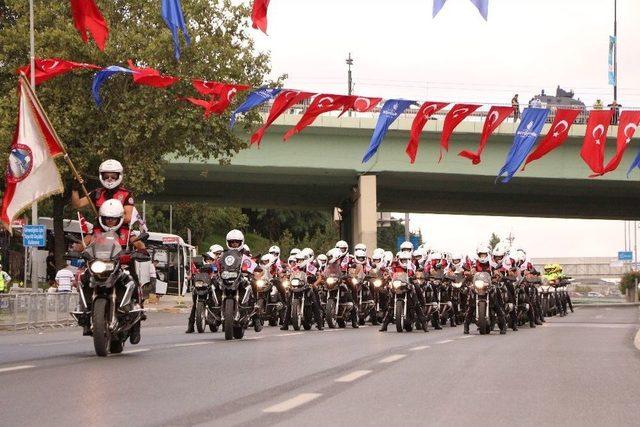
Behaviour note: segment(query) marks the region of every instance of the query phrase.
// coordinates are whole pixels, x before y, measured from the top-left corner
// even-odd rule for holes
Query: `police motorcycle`
[[[535,283],[540,281],[538,277],[523,277],[516,286],[516,314],[519,326],[522,326],[528,322],[531,328],[535,328],[536,317],[534,307],[536,297],[535,288]]]
[[[85,292],[79,292],[80,298],[80,306],[78,310],[70,313],[79,323],[84,325],[89,322],[96,355],[104,357],[110,353],[117,354],[123,351],[126,340],[131,337],[132,344],[138,344],[134,340],[135,335],[139,338],[140,322],[144,313],[143,309],[135,307],[134,294],[137,290],[135,274],[129,271],[129,263],[134,262],[145,262],[151,260],[148,255],[137,252],[123,251],[117,234],[113,230],[98,235],[81,253],[73,251],[66,254],[67,258],[81,258],[87,261],[89,277],[89,287],[92,291],[90,304],[86,299]],[[144,241],[148,238],[148,233],[142,233],[135,240]]]
[[[220,271],[217,287],[221,292],[221,300],[219,305],[214,308],[214,315],[216,319],[221,322],[226,340],[238,339],[242,339],[250,321],[256,312],[256,310],[252,295],[251,284],[248,273],[243,270],[242,259],[242,254],[238,251],[231,250],[223,252],[221,256]]]
[[[328,264],[322,276],[326,293],[326,302],[324,311],[325,315],[325,320],[330,329],[334,329],[337,323],[338,327],[342,328],[346,328],[346,322],[351,319],[351,312],[355,306],[348,296],[351,291],[346,282],[349,278],[344,276],[340,268],[339,262],[335,261]]]
[[[468,288],[463,274],[456,273],[455,275],[451,277],[451,301],[453,308],[453,315],[457,324],[461,324],[464,320],[464,315],[466,308],[466,301]]]
[[[313,291],[308,281],[306,272],[302,271],[295,271],[290,274],[289,280],[291,293],[291,323],[295,331],[299,331],[301,326],[306,330],[310,330],[313,324],[312,300],[308,297],[308,293]]]
[[[373,290],[373,307],[370,309],[369,314],[370,319],[373,325],[377,325],[382,319],[386,311],[390,293],[387,285],[387,281],[380,269],[374,268],[369,273],[368,280]]]
[[[518,322],[517,319],[517,305],[514,299],[516,294],[511,295],[509,288],[514,289],[514,284],[518,281],[514,276],[498,273],[499,275],[496,280],[497,286],[497,291],[500,292],[504,306],[503,308],[508,325],[510,327],[515,331],[517,331]],[[496,323],[495,318],[492,318],[491,329],[494,330]]]
[[[541,284],[539,288],[540,300],[541,307],[542,313],[544,317],[557,315],[556,296],[555,288],[546,277],[541,277]]]
[[[475,305],[475,319],[472,321],[477,325],[480,335],[490,334],[492,320],[497,316],[493,309],[495,295],[498,291],[495,286],[489,273],[485,272],[475,273],[470,289]]]
[[[426,321],[424,326],[419,325],[419,321],[416,311],[415,313],[417,303],[412,297],[410,288],[411,284],[410,278],[406,272],[394,272],[391,278],[390,285],[393,296],[393,316],[397,332],[411,332],[414,327],[414,323],[418,325],[420,330],[426,328]]]
[[[193,278],[193,291],[195,298],[195,303],[196,307],[195,312],[195,326],[198,332],[199,333],[203,333],[207,324],[212,332],[217,332],[219,325],[215,318],[213,308],[214,294],[210,276],[209,273],[203,272],[197,272]]]
[[[454,308],[452,296],[453,293],[452,278],[443,274],[437,279],[439,283],[437,288],[439,305],[439,320],[442,325],[446,325],[449,320],[451,328],[457,326],[454,313]]]
[[[425,296],[426,303],[425,312],[425,317],[431,321],[432,326],[436,329],[442,329],[440,325],[440,285],[444,275],[441,269],[427,275],[422,285]],[[416,279],[420,282],[419,278],[421,277],[422,272],[416,272]]]
[[[560,302],[561,308],[564,315],[568,314],[567,307],[573,312],[573,308],[569,293],[567,287],[571,282],[571,277],[567,276],[563,276],[563,277],[559,279],[558,292],[559,292]]]
[[[285,310],[285,302],[283,302],[277,288],[274,285],[274,281],[279,279],[275,277],[268,271],[264,271],[254,273],[254,281],[257,292],[256,299],[256,304],[258,308],[261,323],[267,322],[271,326],[276,326],[284,318]],[[287,287],[290,282],[286,281]]]
[[[360,325],[364,325],[367,318],[371,318],[373,324],[376,325],[376,313],[374,310],[375,306],[373,286],[375,286],[370,276],[365,276],[364,272],[359,271],[352,280],[356,279],[354,285],[357,286],[357,298],[358,320]]]

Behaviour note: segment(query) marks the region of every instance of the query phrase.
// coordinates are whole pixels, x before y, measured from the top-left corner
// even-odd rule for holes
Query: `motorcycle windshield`
[[[306,281],[306,275],[304,272],[300,271],[295,271],[297,272],[293,272],[290,277],[291,280],[296,279],[303,281]]]
[[[113,259],[122,252],[122,249],[117,235],[113,232],[108,232],[99,235],[86,249],[85,252],[89,254],[94,259],[108,261]]]
[[[408,283],[409,281],[408,275],[409,274],[405,273],[398,272],[393,274],[392,279],[393,281],[398,280]]]
[[[335,262],[328,265],[325,270],[324,275],[326,277],[332,277],[330,276],[339,277],[341,274],[341,269],[339,263]]]
[[[235,280],[239,276],[242,264],[242,256],[239,252],[235,251],[230,251],[223,253],[221,261],[221,270],[220,277],[224,280]]]

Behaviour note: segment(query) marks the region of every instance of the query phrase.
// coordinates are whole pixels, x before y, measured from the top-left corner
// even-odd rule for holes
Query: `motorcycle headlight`
[[[300,286],[301,283],[299,279],[292,279],[291,282],[291,286],[296,287]]]
[[[258,287],[264,287],[265,285],[266,284],[264,280],[260,279],[256,281],[257,288]]]
[[[475,281],[474,282],[474,286],[479,289],[484,289],[486,286],[486,282],[485,282],[481,280],[477,280]]]
[[[92,263],[91,264],[90,268],[92,273],[97,274],[102,274],[108,272],[112,272],[115,267],[113,262],[106,262],[97,260]]]
[[[374,281],[374,287],[378,287],[382,286],[382,280],[378,279],[377,279],[375,280]]]
[[[283,280],[282,283],[283,287],[286,288],[290,287],[290,281],[288,280]]]
[[[326,281],[328,285],[332,285],[336,283],[336,279],[332,277],[331,277],[326,280]]]
[[[356,285],[358,282],[359,281],[355,278],[352,278],[351,281],[353,285]]]
[[[197,280],[199,281],[195,281],[195,287],[206,287],[207,285],[207,283],[203,281]]]
[[[402,287],[404,284],[403,282],[399,280],[394,280],[392,284],[395,289]]]
[[[462,282],[454,282],[453,284],[453,288],[454,287],[458,289],[461,288],[462,284]]]

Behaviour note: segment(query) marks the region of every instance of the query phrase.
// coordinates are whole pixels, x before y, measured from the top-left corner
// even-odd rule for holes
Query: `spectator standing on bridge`
[[[68,266],[58,271],[55,277],[55,281],[57,285],[58,292],[71,292],[72,286],[74,279],[74,273],[70,270],[69,266]]]
[[[8,273],[3,270],[2,265],[1,263],[0,265],[0,293],[4,293],[8,292],[9,288],[9,282],[11,281],[11,277]]]
[[[596,110],[602,110],[603,108],[603,104],[601,100],[599,99],[598,98],[593,106],[593,109]]]
[[[621,106],[620,103],[619,105],[615,99],[611,104],[608,104],[608,107],[612,110],[614,114],[613,113],[611,124],[613,125],[617,125]]]
[[[515,94],[511,101],[513,109],[514,109],[514,123],[519,119],[520,115],[519,103],[518,98],[518,94]]]

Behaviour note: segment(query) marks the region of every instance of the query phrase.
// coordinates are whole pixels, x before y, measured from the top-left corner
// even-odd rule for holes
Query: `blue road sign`
[[[619,251],[618,254],[618,260],[621,261],[632,261],[633,259],[633,252],[629,251]]]
[[[46,246],[46,230],[44,225],[24,225],[23,228],[23,246],[28,247],[42,247]]]

